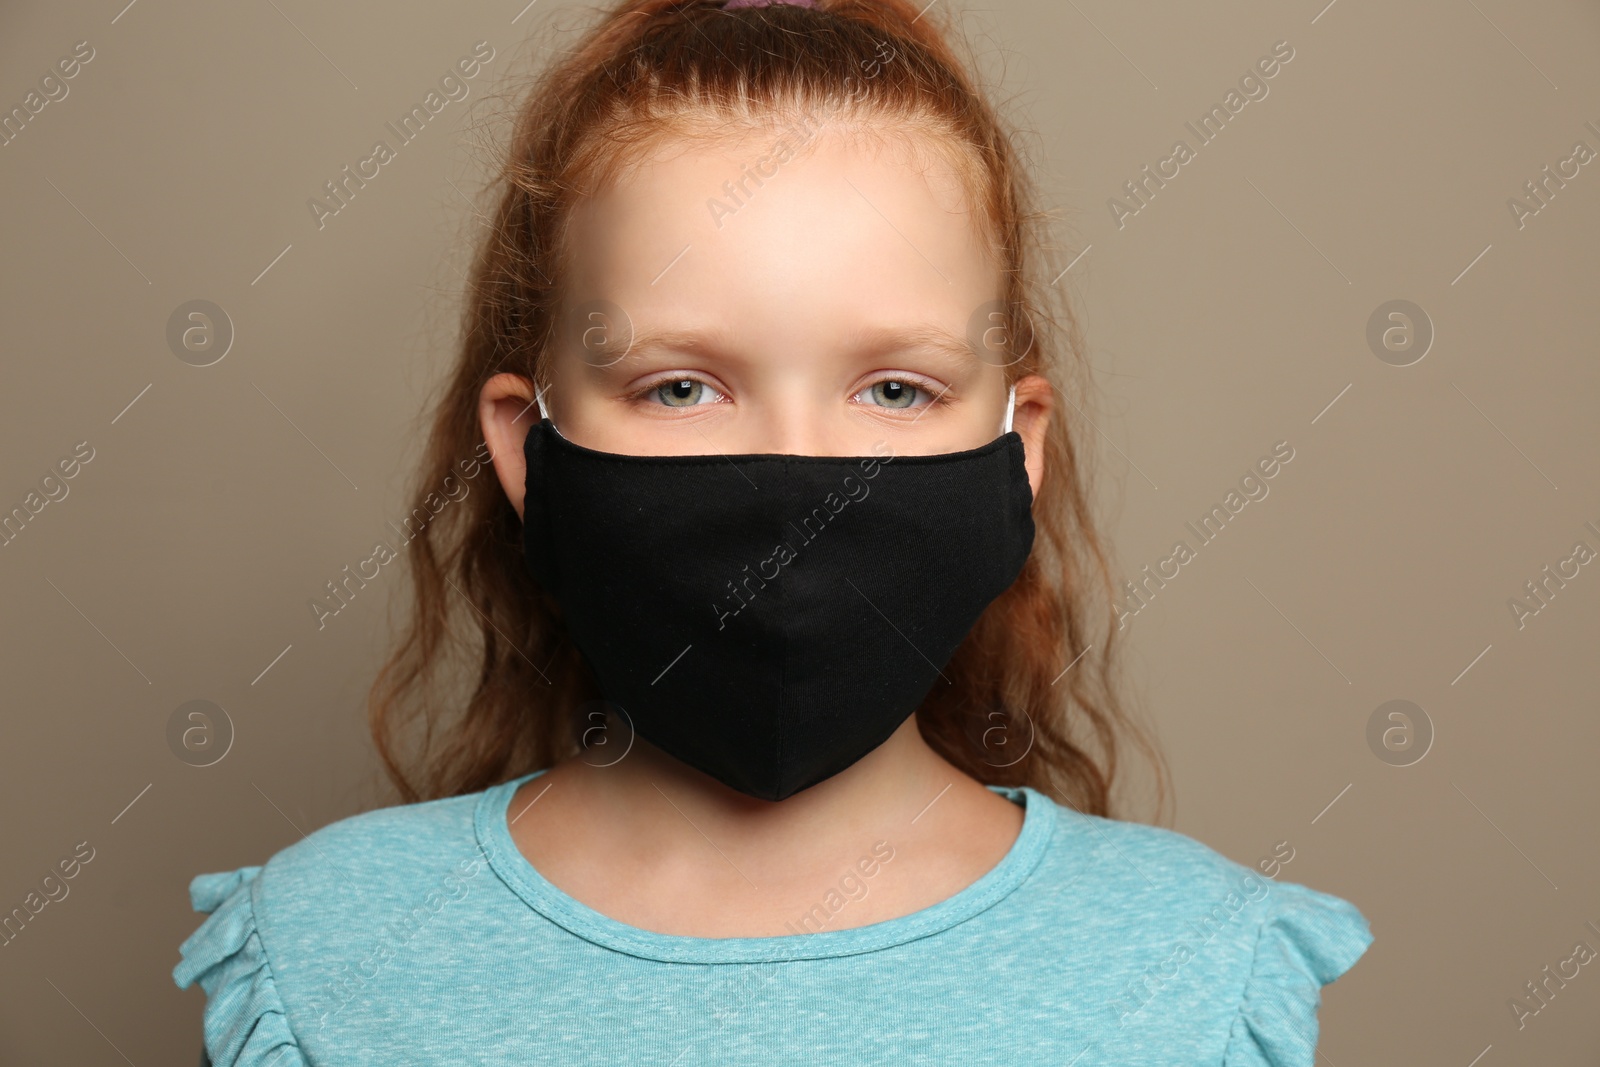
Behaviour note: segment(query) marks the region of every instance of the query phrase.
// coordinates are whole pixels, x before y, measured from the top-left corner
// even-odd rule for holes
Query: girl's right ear
[[[525,440],[531,429],[541,418],[533,383],[522,376],[507,372],[497,374],[487,381],[480,392],[479,413],[482,434],[491,451],[492,461],[498,479],[508,499],[521,518],[523,512],[526,481]]]

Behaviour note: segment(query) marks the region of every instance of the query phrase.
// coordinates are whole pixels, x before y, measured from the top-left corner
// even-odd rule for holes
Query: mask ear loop
[[[556,428],[555,423],[545,400],[545,392],[542,386],[535,385],[536,400],[540,411],[541,418],[549,420],[553,429],[556,429],[558,436],[562,436],[558,428]]]
[[[1007,406],[1004,418],[1003,426],[1001,430],[1001,435],[1010,432],[1012,428],[1013,415],[1015,400],[1015,384],[1013,383],[1010,387]]]

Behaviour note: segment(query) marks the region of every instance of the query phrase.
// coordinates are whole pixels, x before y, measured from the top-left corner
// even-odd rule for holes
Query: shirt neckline
[[[591,943],[634,956],[666,962],[697,963],[750,963],[829,958],[876,951],[944,931],[990,908],[1014,891],[1038,865],[1050,844],[1056,824],[1056,806],[1050,797],[1027,786],[986,786],[1025,808],[1023,826],[1011,847],[993,868],[951,897],[916,912],[864,926],[802,934],[753,937],[712,938],[658,933],[615,920],[571,897],[541,875],[514,844],[507,818],[510,802],[519,786],[545,772],[540,769],[488,788],[480,796],[474,816],[476,839],[495,873],[518,897],[546,918]]]

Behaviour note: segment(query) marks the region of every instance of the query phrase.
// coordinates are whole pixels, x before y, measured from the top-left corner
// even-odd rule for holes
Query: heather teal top
[[[377,810],[337,821],[273,855],[265,865],[200,875],[189,885],[193,908],[209,915],[183,943],[173,977],[181,989],[197,981],[205,991],[204,1042],[215,1067],[484,1065],[772,1065],[1055,1064],[1079,1067],[1313,1067],[1320,988],[1352,967],[1373,940],[1361,912],[1339,897],[1268,877],[1172,830],[1081,814],[1030,788],[990,787],[1025,808],[1021,834],[999,864],[956,895],[909,915],[855,928],[825,928],[829,916],[850,906],[841,893],[822,896],[811,933],[719,939],[659,934],[612,920],[554,887],[515,848],[507,820],[509,799],[531,773],[474,794]]]

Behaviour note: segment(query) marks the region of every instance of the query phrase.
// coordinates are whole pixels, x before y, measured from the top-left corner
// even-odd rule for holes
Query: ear
[[[541,417],[532,382],[522,376],[510,373],[500,373],[489,379],[480,391],[479,414],[482,436],[491,449],[492,462],[499,482],[519,517],[523,515],[526,486],[526,467],[524,444],[528,433]]]
[[[1046,378],[1036,374],[1027,376],[1015,382],[1016,394],[1011,427],[1021,435],[1024,444],[1025,464],[1033,494],[1038,497],[1044,476],[1044,448],[1048,424],[1054,409],[1055,400],[1054,389]]]

